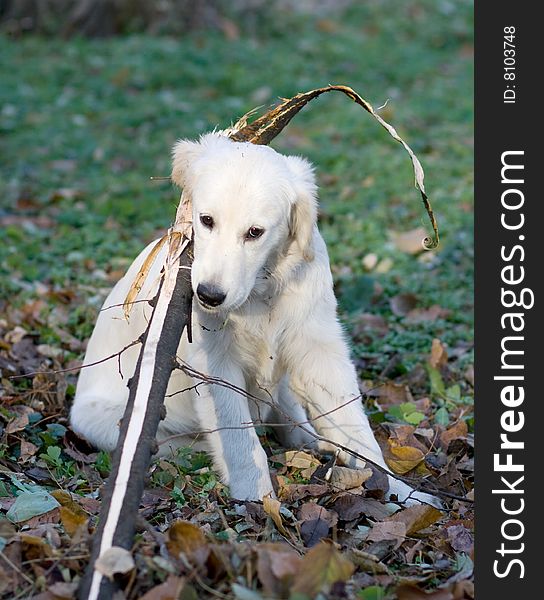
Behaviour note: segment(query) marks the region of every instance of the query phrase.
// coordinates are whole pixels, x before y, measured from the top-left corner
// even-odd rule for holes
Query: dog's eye
[[[201,222],[206,228],[211,229],[213,228],[214,222],[213,218],[209,215],[200,215],[200,220]]]
[[[246,236],[246,240],[251,240],[256,239],[262,236],[264,232],[264,229],[257,227],[252,227],[247,231]]]

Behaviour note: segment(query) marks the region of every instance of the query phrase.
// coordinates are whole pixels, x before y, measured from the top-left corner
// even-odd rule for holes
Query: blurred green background
[[[388,376],[408,371],[425,361],[434,337],[441,339],[462,370],[472,361],[473,227],[473,62],[472,1],[431,0],[262,2],[251,0],[231,3],[211,2],[199,14],[176,12],[153,17],[136,11],[142,2],[135,2],[130,18],[93,29],[71,14],[71,26],[61,27],[55,15],[41,15],[25,21],[10,2],[0,5],[0,228],[0,312],[11,327],[18,320],[39,342],[62,348],[68,358],[82,354],[58,332],[59,328],[81,341],[89,335],[104,294],[144,245],[165,230],[173,218],[180,193],[167,181],[150,181],[150,176],[169,175],[171,147],[178,137],[193,138],[216,127],[223,128],[250,109],[329,83],[349,84],[376,107],[388,102],[381,113],[411,145],[425,168],[427,189],[441,229],[442,243],[437,251],[423,254],[399,244],[395,234],[429,226],[405,151],[365,112],[342,95],[327,94],[304,109],[272,144],[280,152],[305,155],[316,165],[320,188],[321,228],[329,248],[343,318],[350,334],[361,375],[375,378],[394,362]]]

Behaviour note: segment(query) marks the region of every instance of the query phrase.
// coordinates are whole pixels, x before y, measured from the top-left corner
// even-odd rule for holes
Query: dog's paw
[[[275,497],[275,493],[270,478],[249,479],[249,478],[243,476],[239,478],[232,478],[229,484],[230,494],[232,498],[242,501],[262,501],[265,496]]]
[[[404,504],[404,506],[411,506],[423,504],[427,504],[439,509],[443,509],[443,505],[439,498],[423,492],[416,491],[400,480],[389,477],[390,485],[388,495],[394,495],[397,497],[398,501]]]

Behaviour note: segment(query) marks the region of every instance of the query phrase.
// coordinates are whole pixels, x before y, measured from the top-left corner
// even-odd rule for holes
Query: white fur
[[[175,146],[172,177],[192,199],[196,255],[192,268],[192,285],[195,292],[192,317],[193,341],[190,345],[184,333],[177,354],[198,371],[221,378],[267,401],[258,403],[219,385],[200,385],[179,370],[173,372],[166,397],[167,416],[158,429],[159,452],[163,455],[182,445],[194,444],[212,453],[214,465],[235,498],[257,500],[273,492],[265,453],[253,428],[246,425],[256,420],[289,422],[285,413],[298,422],[312,419],[307,428],[384,466],[383,456],[371,430],[360,400],[345,404],[360,395],[355,371],[336,312],[336,303],[326,247],[316,225],[317,208],[315,179],[311,165],[302,158],[282,156],[269,147],[236,142],[215,133],[204,136],[197,142],[181,141]],[[114,450],[118,436],[118,426],[128,398],[127,381],[134,371],[140,347],[136,345],[122,353],[120,363],[115,359],[82,369],[71,414],[72,427],[101,449]],[[139,256],[108,296],[88,345],[85,364],[101,360],[126,346],[143,332],[152,309],[145,303],[135,304],[128,323],[120,307],[108,308],[123,303],[131,283],[152,247],[151,243]],[[216,286],[226,294],[224,302],[214,310],[204,307],[195,295],[200,283]],[[283,427],[278,432],[288,446],[316,445],[313,437],[299,428]],[[163,250],[155,262],[139,299],[154,297],[161,267],[165,255]],[[404,499],[413,491],[395,478],[390,478],[390,492]],[[342,452],[339,459],[350,466],[362,466],[361,462]],[[265,229],[259,239],[246,239],[250,227]],[[211,231],[199,221],[202,214],[213,217],[214,225]],[[411,496],[431,501],[424,493]],[[270,400],[279,407],[270,411]],[[218,430],[204,435],[194,432]]]

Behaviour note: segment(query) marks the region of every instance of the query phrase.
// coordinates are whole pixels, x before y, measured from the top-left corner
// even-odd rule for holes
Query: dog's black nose
[[[201,302],[207,306],[216,307],[222,304],[226,297],[226,294],[219,288],[213,285],[209,285],[200,283],[197,288],[197,295]]]

